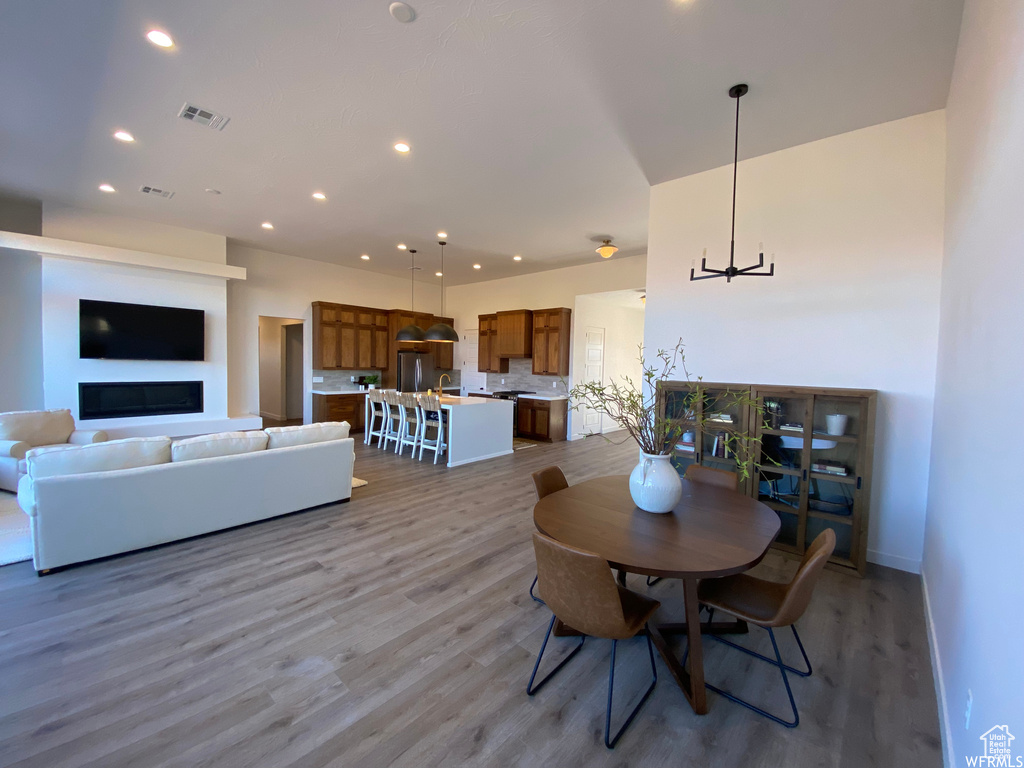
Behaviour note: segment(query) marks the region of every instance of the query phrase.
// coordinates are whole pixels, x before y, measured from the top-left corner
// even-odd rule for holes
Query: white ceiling
[[[0,189],[52,201],[219,233],[250,246],[404,276],[409,257],[394,247],[404,241],[428,259],[420,278],[434,281],[438,229],[449,232],[446,283],[464,283],[590,261],[599,235],[613,236],[621,257],[646,252],[649,185],[731,162],[733,107],[727,88],[743,80],[752,87],[742,103],[741,156],[752,156],[945,106],[963,0],[413,0],[418,19],[402,25],[388,15],[388,0],[38,0],[0,0]],[[191,124],[175,116],[186,100],[231,117],[223,133]],[[178,43],[170,52],[153,47],[142,35],[153,26],[167,30]],[[152,199],[136,191],[142,183],[175,191],[173,200]],[[119,127],[138,139],[129,146],[110,138]],[[400,138],[413,146],[407,157],[392,151]],[[102,181],[118,187],[117,195],[96,191]],[[327,203],[310,199],[316,189],[328,194]]]

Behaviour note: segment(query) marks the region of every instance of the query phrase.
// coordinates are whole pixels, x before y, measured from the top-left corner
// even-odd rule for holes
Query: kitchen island
[[[447,467],[453,467],[513,453],[513,401],[479,398],[441,397],[441,408],[448,413],[448,434]]]

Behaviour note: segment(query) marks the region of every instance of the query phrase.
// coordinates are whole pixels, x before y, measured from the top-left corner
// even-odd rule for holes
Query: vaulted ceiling
[[[646,252],[649,185],[731,162],[733,107],[728,86],[747,81],[751,92],[743,99],[741,156],[753,156],[945,106],[963,0],[410,0],[417,17],[409,24],[391,18],[388,0],[215,0],[0,0],[0,189],[45,200],[213,232],[254,247],[392,274],[407,274],[408,256],[395,248],[400,241],[420,250],[424,280],[434,280],[439,229],[448,232],[446,282],[463,283],[591,261],[599,238],[612,236],[621,256]],[[231,118],[222,132],[191,123],[177,116],[186,100]],[[144,37],[153,27],[168,31],[176,45],[159,49]],[[141,184],[174,191],[171,200],[141,194]],[[120,128],[137,139],[128,145],[111,137]],[[405,156],[392,149],[399,140],[412,146]],[[101,182],[115,186],[116,194],[97,191]]]

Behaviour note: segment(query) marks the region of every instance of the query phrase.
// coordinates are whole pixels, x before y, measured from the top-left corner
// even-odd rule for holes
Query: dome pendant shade
[[[458,334],[453,327],[443,323],[436,323],[427,330],[424,337],[425,341],[444,342],[458,342],[459,338]]]
[[[420,327],[414,324],[410,324],[399,330],[395,338],[396,341],[421,342],[426,340],[425,333]]]
[[[610,257],[619,250],[616,246],[612,245],[609,239],[603,240],[603,245],[597,248],[595,252],[601,255],[601,257],[606,259]]]

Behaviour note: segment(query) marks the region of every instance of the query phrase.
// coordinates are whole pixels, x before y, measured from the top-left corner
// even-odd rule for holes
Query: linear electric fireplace
[[[79,420],[197,413],[203,412],[203,381],[174,381],[170,382],[115,382],[79,383]]]

